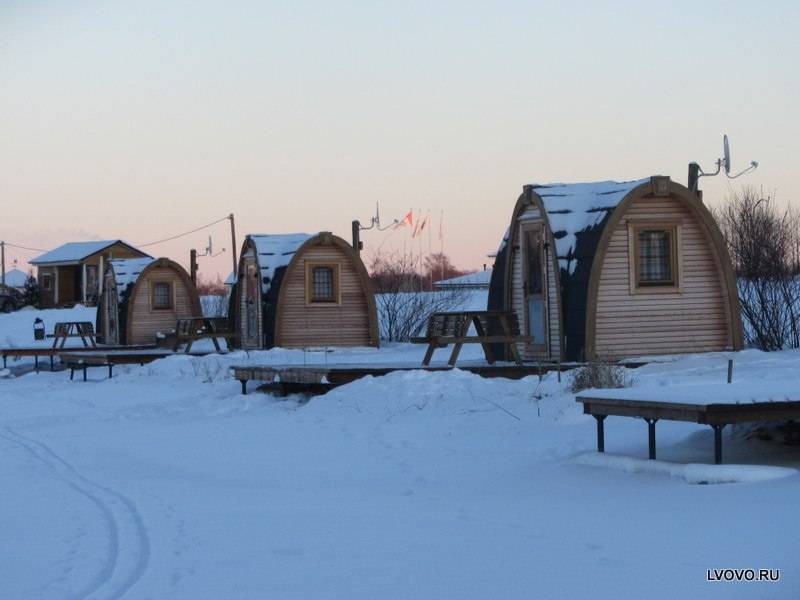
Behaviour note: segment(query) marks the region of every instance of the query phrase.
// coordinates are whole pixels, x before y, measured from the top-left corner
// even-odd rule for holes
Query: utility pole
[[[197,251],[194,249],[190,249],[190,277],[192,282],[196,285],[197,281]]]
[[[237,247],[236,242],[235,227],[234,214],[232,213],[228,216],[231,226],[232,248],[232,259],[233,271],[234,277],[237,277],[237,271],[238,267],[237,258]]]
[[[0,240],[0,285],[5,286],[5,242]]]

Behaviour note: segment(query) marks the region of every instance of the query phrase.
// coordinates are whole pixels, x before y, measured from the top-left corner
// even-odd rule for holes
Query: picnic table
[[[217,352],[221,352],[221,348],[218,342],[220,338],[225,340],[229,350],[237,336],[229,319],[222,317],[191,317],[177,320],[175,341],[173,350],[177,351],[181,343],[186,343],[185,353],[189,353],[194,342],[201,339],[211,339]]]
[[[428,343],[428,348],[422,363],[425,367],[429,365],[435,350],[454,344],[448,363],[451,367],[455,365],[463,344],[468,343],[481,343],[488,364],[494,364],[495,360],[492,344],[502,343],[508,345],[512,356],[517,365],[523,365],[516,344],[532,341],[533,337],[521,335],[516,313],[512,311],[455,311],[432,313],[428,319],[426,332],[424,336],[411,338],[412,343]],[[475,329],[476,335],[468,335],[471,324]]]
[[[53,348],[59,347],[63,348],[68,338],[75,338],[80,337],[85,347],[96,347],[96,336],[93,323],[86,321],[77,321],[73,322],[57,322],[54,327],[54,332],[46,336],[53,339]]]

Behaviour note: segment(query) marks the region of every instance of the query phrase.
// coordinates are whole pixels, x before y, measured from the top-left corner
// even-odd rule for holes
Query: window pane
[[[540,236],[539,232],[528,231],[524,233],[525,245],[525,255],[527,263],[526,267],[527,271],[527,290],[528,294],[541,294],[543,290],[542,269]]]
[[[153,304],[154,308],[162,309],[171,308],[171,293],[170,284],[162,282],[160,283],[155,283],[153,293]]]
[[[672,263],[672,235],[670,231],[660,230],[643,230],[638,232],[639,254],[639,282],[644,284],[651,283],[669,283],[673,282]]]
[[[533,336],[533,343],[537,344],[541,344],[545,343],[545,321],[544,300],[539,298],[528,298],[528,335]]]
[[[335,300],[334,295],[334,285],[333,268],[329,267],[314,267],[312,273],[313,280],[312,301],[317,302],[332,302]]]

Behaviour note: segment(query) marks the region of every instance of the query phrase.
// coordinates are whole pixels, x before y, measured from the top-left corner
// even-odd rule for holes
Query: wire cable
[[[141,248],[159,244],[177,239],[208,228],[221,222],[230,219],[229,215],[224,217],[206,225],[199,227],[189,231],[166,238],[159,240],[143,244],[137,244],[137,247]]]
[[[11,247],[22,250],[26,250],[32,252],[38,253],[39,252],[48,252],[48,250],[41,249],[28,247],[5,241],[7,242],[4,242],[5,246]]]

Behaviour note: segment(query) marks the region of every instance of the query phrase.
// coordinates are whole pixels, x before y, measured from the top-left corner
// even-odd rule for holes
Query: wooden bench
[[[228,349],[232,348],[232,342],[238,337],[231,322],[228,318],[206,317],[196,317],[192,318],[179,319],[176,326],[176,336],[173,350],[177,351],[181,343],[186,343],[185,353],[189,353],[194,342],[201,339],[211,339],[217,352],[221,352],[221,348],[218,342],[220,338],[225,339]]]
[[[486,359],[489,364],[494,364],[495,360],[491,345],[499,343],[507,344],[517,366],[522,364],[516,344],[532,341],[532,337],[521,335],[516,314],[510,311],[461,311],[459,312],[437,312],[429,316],[425,336],[412,338],[412,343],[428,343],[428,348],[422,363],[425,367],[429,365],[435,350],[454,344],[448,364],[454,366],[464,343],[481,343]],[[475,328],[476,335],[467,335],[472,324]]]
[[[85,347],[96,347],[96,337],[93,323],[89,322],[57,322],[54,327],[54,333],[47,336],[54,339],[52,348],[64,348],[66,342],[68,338],[76,338],[80,337]]]

